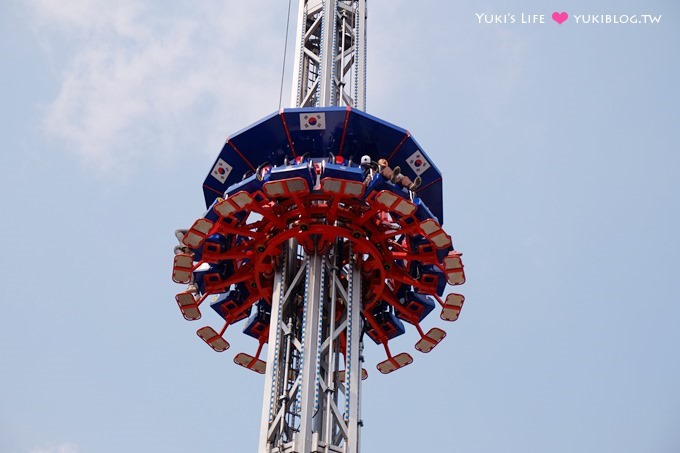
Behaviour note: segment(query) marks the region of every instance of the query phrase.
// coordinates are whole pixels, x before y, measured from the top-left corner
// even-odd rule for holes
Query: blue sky
[[[680,345],[678,281],[680,181],[679,137],[680,6],[674,1],[509,1],[414,2],[370,0],[369,9],[368,112],[410,130],[444,174],[445,228],[463,254],[468,282],[460,289],[467,302],[456,324],[430,323],[448,330],[446,340],[428,356],[412,350],[413,331],[394,349],[413,353],[414,365],[384,377],[373,368],[383,353],[367,343],[369,377],[363,388],[363,451],[526,452],[680,452]],[[231,363],[234,352],[255,350],[255,342],[234,331],[228,336],[233,349],[219,356],[195,336],[196,325],[183,321],[173,297],[182,288],[170,280],[174,228],[189,226],[202,212],[201,184],[226,136],[278,109],[287,2],[188,1],[2,0],[0,4],[0,121],[4,140],[0,152],[0,245],[3,250],[0,329],[0,453],[235,452],[256,450],[263,379]],[[576,24],[576,14],[663,15],[659,24]],[[545,14],[544,24],[479,24],[476,14]],[[550,18],[554,10],[571,16],[560,26]]]

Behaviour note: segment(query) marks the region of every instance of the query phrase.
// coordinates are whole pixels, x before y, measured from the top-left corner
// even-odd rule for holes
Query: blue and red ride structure
[[[443,230],[442,175],[408,131],[349,107],[284,109],[229,137],[203,184],[207,211],[186,230],[178,230],[172,277],[175,282],[189,286],[175,297],[185,320],[199,320],[205,301],[224,321],[220,328],[201,327],[196,334],[215,351],[222,352],[231,346],[224,336],[229,326],[244,321],[243,332],[259,343],[254,355],[239,353],[234,362],[262,374],[267,366],[260,356],[269,336],[275,271],[280,268],[284,249],[292,239],[309,255],[322,255],[341,240],[350,245],[362,277],[362,313],[365,334],[384,349],[388,358],[377,365],[379,371],[387,374],[414,361],[409,353],[392,354],[388,342],[405,333],[407,323],[414,327],[418,336],[415,349],[429,353],[447,334],[436,326],[425,332],[420,323],[439,305],[442,321],[457,321],[465,297],[454,292],[445,296],[447,285],[460,285],[466,282],[460,253],[454,249],[451,237]],[[399,174],[420,182],[417,187],[404,187],[385,177],[378,162],[383,158]]]

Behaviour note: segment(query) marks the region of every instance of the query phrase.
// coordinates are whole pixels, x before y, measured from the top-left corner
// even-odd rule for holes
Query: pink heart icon
[[[567,20],[569,16],[567,12],[553,12],[552,17],[552,19],[558,23],[559,24],[561,24]]]

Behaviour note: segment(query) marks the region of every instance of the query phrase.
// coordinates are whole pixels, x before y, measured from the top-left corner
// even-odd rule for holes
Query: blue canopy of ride
[[[443,225],[442,181],[441,173],[408,131],[363,112],[349,107],[325,107],[321,108],[293,108],[274,113],[229,137],[212,167],[203,184],[206,206],[210,206],[217,197],[222,196],[228,187],[242,180],[245,174],[256,170],[259,165],[267,163],[273,166],[283,165],[286,157],[290,163],[295,157],[324,158],[334,155],[343,157],[345,161],[358,165],[363,155],[369,155],[374,162],[384,157],[392,168],[399,166],[403,174],[413,179],[417,176],[421,176],[422,182],[416,193]]]

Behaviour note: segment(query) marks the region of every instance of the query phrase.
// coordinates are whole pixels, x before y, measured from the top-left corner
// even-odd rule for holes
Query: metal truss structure
[[[365,89],[366,67],[366,0],[301,0],[299,4],[295,69],[292,92],[295,106],[300,107],[349,106],[365,110],[366,96]]]
[[[231,346],[224,336],[228,327],[246,319],[243,332],[259,342],[255,354],[237,353],[234,363],[265,376],[259,453],[359,453],[361,428],[361,382],[369,374],[363,366],[363,336],[384,347],[387,358],[376,366],[385,375],[414,362],[410,353],[391,354],[389,341],[405,332],[404,321],[415,328],[419,338],[414,347],[420,352],[429,353],[447,334],[436,326],[425,332],[420,324],[439,303],[443,321],[456,321],[465,298],[456,292],[444,297],[445,287],[465,283],[461,253],[454,250],[451,238],[443,229],[441,173],[408,132],[365,113],[366,1],[299,0],[296,71],[292,88],[296,106],[273,114],[228,139],[203,184],[207,211],[187,230],[178,230],[172,280],[189,286],[175,297],[184,318],[192,321],[202,318],[200,306],[207,301],[225,323],[219,330],[207,325],[197,330],[198,336],[215,351],[224,352]]]
[[[300,247],[293,244],[289,249],[292,258],[276,276],[272,314],[270,337],[273,341],[268,353],[267,363],[273,364],[267,370],[265,381],[265,393],[259,452],[358,452],[360,417],[359,397],[361,381],[361,279],[353,254],[351,244],[338,238],[327,253],[309,255]]]

